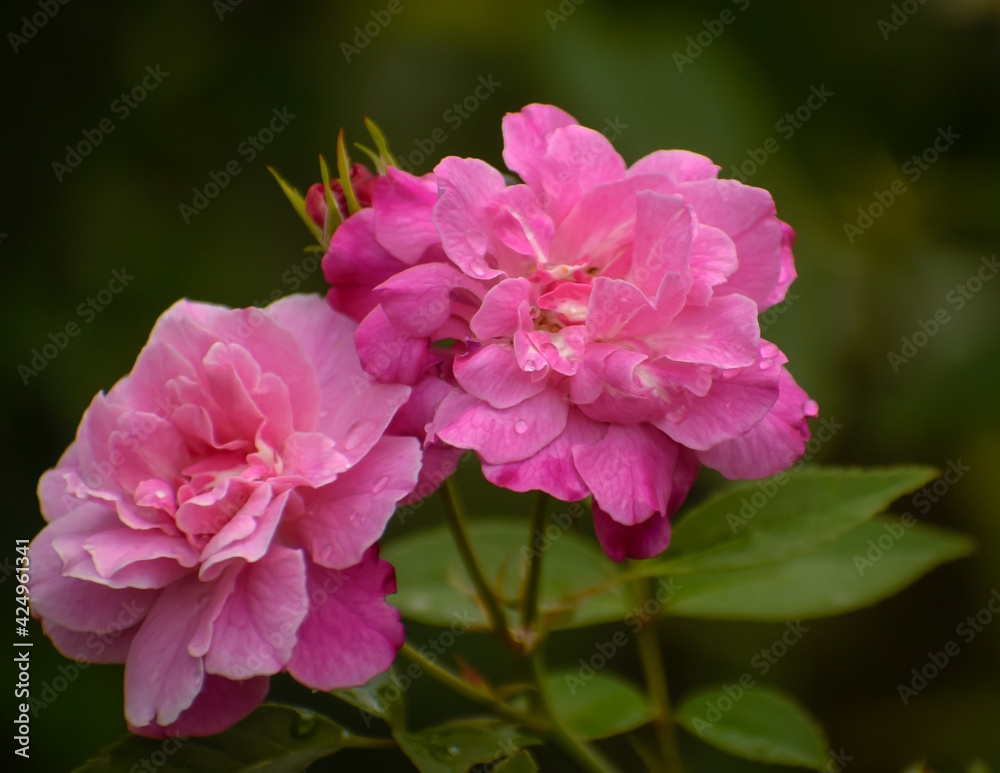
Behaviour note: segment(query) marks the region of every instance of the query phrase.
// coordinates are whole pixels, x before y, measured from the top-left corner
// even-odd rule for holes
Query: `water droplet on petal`
[[[523,434],[528,430],[528,425],[526,421],[522,420],[518,420],[514,426],[514,431],[518,434]]]
[[[333,473],[332,469],[328,468],[324,468],[322,471],[322,475],[325,477],[331,476]]]
[[[666,415],[667,420],[674,422],[679,422],[686,418],[688,411],[688,409],[686,405],[681,404],[671,409]]]
[[[448,751],[452,756],[456,756],[459,752],[460,751],[459,747],[453,745],[448,747]]]
[[[350,451],[367,442],[371,439],[377,428],[375,422],[368,420],[363,420],[353,424],[348,431],[344,442],[344,446],[346,450]]]
[[[326,545],[322,550],[320,556],[320,560],[324,563],[329,563],[333,557],[336,549],[333,545]]]
[[[774,366],[774,359],[762,359],[759,364],[760,370],[767,370]]]
[[[817,402],[810,399],[804,403],[803,408],[805,415],[814,417],[818,415],[819,411],[819,407]]]
[[[374,483],[372,489],[372,494],[378,494],[382,492],[386,487],[389,480],[387,476],[380,476]]]
[[[538,368],[534,360],[529,359],[525,361],[524,368],[525,372],[533,372]]]

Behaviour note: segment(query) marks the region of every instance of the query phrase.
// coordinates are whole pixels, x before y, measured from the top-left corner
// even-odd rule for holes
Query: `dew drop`
[[[528,430],[528,425],[526,421],[522,420],[518,420],[514,426],[514,430],[518,435],[523,434]]]
[[[350,451],[367,442],[372,436],[376,429],[376,424],[370,420],[362,420],[351,426],[347,433],[344,444],[345,449]]]
[[[332,469],[328,468],[324,468],[322,471],[322,475],[325,477],[331,476],[333,473]]]
[[[767,370],[774,366],[774,359],[762,359],[759,364],[760,370]]]
[[[804,403],[803,408],[805,415],[814,417],[818,415],[819,411],[819,407],[817,402],[810,399]]]
[[[525,361],[524,368],[525,372],[534,372],[537,368],[535,361],[530,359]]]
[[[333,557],[335,553],[335,547],[332,545],[328,545],[323,548],[320,556],[322,563],[329,563]]]
[[[669,411],[666,415],[667,420],[674,422],[679,422],[686,418],[688,411],[687,406],[682,404],[675,407]]]
[[[453,745],[448,747],[448,752],[453,756],[459,755],[458,754],[460,750],[459,747]]]
[[[382,492],[386,487],[389,480],[387,476],[380,476],[374,483],[372,489],[372,494],[378,494]]]

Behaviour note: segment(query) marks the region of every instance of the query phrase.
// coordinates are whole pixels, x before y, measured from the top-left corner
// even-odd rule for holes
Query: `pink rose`
[[[32,610],[62,653],[85,661],[125,663],[125,715],[133,731],[147,735],[205,735],[221,731],[246,715],[265,697],[269,676],[285,669],[307,686],[320,690],[359,685],[389,667],[404,638],[398,613],[384,601],[396,589],[392,567],[378,558],[377,542],[398,501],[413,491],[422,457],[416,440],[382,434],[411,391],[407,386],[371,384],[359,365],[353,343],[354,325],[316,296],[288,296],[265,309],[234,309],[180,300],[158,320],[131,373],[90,403],[73,444],[38,484],[41,507],[48,524],[31,545]]]
[[[760,337],[758,314],[782,299],[796,275],[791,250],[795,232],[776,217],[774,201],[766,191],[717,177],[720,168],[703,156],[679,150],[654,152],[629,167],[602,134],[578,125],[570,115],[552,106],[531,105],[504,118],[505,162],[524,182],[516,185],[483,161],[448,157],[423,179],[392,168],[375,182],[371,208],[352,217],[335,233],[324,261],[333,306],[361,321],[356,335],[362,365],[381,381],[413,384],[436,372],[456,387],[441,403],[430,431],[439,441],[476,451],[491,482],[519,491],[540,489],[568,502],[593,495],[596,532],[610,558],[649,557],[665,549],[669,541],[669,518],[683,501],[702,463],[732,478],[759,478],[790,466],[803,452],[809,433],[806,417],[818,409],[785,369],[785,355]]]

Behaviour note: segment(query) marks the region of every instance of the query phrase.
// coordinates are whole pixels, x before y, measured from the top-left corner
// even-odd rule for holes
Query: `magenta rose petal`
[[[269,687],[269,677],[254,677],[239,682],[210,674],[204,676],[202,688],[192,705],[181,713],[177,720],[165,726],[154,724],[138,727],[130,724],[129,728],[134,733],[155,738],[201,736],[210,735],[221,732],[246,717],[263,702]]]
[[[374,547],[367,552],[361,562],[349,569],[336,571],[309,563],[307,589],[311,602],[309,614],[298,630],[298,642],[288,666],[289,672],[299,681],[317,690],[331,690],[362,684],[376,674],[388,669],[403,641],[403,628],[399,612],[385,602],[385,596],[395,592],[394,574],[391,566],[377,557]]]
[[[615,561],[620,562],[628,558],[638,559],[655,557],[664,551],[669,546],[671,531],[670,520],[666,515],[655,513],[643,522],[630,525],[619,523],[595,504],[593,510],[595,532],[602,547],[608,557]]]
[[[315,563],[334,569],[345,569],[359,562],[368,548],[380,537],[395,509],[396,503],[416,487],[421,464],[420,444],[412,437],[383,437],[357,465],[326,486],[310,491],[302,491],[304,513],[295,524],[299,538]]]

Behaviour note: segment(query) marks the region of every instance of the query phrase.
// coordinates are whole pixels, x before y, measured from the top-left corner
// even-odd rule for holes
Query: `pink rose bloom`
[[[607,139],[553,106],[531,105],[504,118],[505,162],[524,184],[509,184],[502,173],[480,160],[448,157],[422,179],[392,168],[375,182],[371,208],[351,217],[335,234],[324,262],[332,305],[361,320],[356,339],[363,366],[381,381],[414,384],[437,369],[457,387],[440,404],[430,431],[449,445],[476,451],[491,482],[517,491],[542,490],[568,502],[592,495],[596,533],[612,559],[655,556],[669,545],[670,517],[683,501],[702,463],[730,478],[759,478],[785,469],[803,453],[809,432],[806,418],[818,408],[794,382],[777,347],[761,339],[757,315],[783,298],[795,275],[792,253],[793,229],[778,219],[768,192],[717,176],[719,168],[706,158],[686,151],[656,151],[628,167]],[[434,343],[455,340],[447,352]]]
[[[269,676],[283,670],[318,691],[358,685],[389,667],[404,638],[398,613],[384,599],[396,590],[392,567],[378,558],[376,543],[397,503],[413,490],[422,458],[417,441],[382,434],[411,391],[403,385],[367,385],[354,350],[354,325],[317,297],[298,295],[282,299],[265,309],[234,309],[180,300],[158,320],[131,373],[90,403],[73,444],[38,484],[41,507],[48,524],[31,545],[32,609],[62,654],[84,661],[125,663],[125,715],[132,730],[145,735],[205,735],[219,732],[247,715],[266,695]]]

